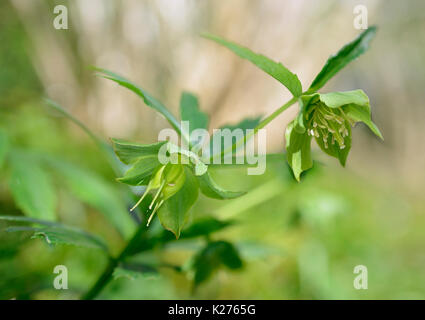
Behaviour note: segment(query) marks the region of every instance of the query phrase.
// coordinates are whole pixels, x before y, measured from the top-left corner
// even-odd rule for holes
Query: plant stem
[[[93,286],[92,286],[90,290],[85,293],[82,297],[83,300],[91,300],[97,297],[98,295],[109,282],[111,279],[114,271],[117,266],[126,258],[128,254],[132,252],[135,247],[139,242],[142,235],[145,231],[145,226],[142,222],[131,239],[130,239],[117,258],[110,257],[107,265],[105,269]]]
[[[254,129],[254,131],[249,134],[246,135],[241,139],[237,141],[231,146],[227,149],[223,150],[220,156],[223,156],[228,153],[233,151],[233,150],[241,145],[245,144],[247,140],[248,140],[256,134],[259,130],[263,128],[283,112],[291,106],[297,101],[297,97],[294,97],[291,99],[282,106],[276,110],[270,115],[261,121]],[[210,157],[210,161],[211,161],[215,158],[214,154]]]

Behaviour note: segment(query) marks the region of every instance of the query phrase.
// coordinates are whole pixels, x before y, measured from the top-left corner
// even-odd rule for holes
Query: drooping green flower
[[[288,161],[292,169],[297,180],[299,180],[302,172],[312,167],[311,148],[311,141],[313,137],[323,152],[338,159],[341,165],[345,166],[346,160],[351,147],[351,128],[358,122],[364,122],[378,137],[383,138],[378,128],[372,121],[369,100],[366,94],[361,90],[355,90],[344,92],[336,92],[324,94],[315,93],[310,95],[304,95],[299,98],[300,111],[297,117],[288,126],[286,132],[286,145]]]
[[[181,231],[187,220],[189,211],[197,199],[199,189],[205,196],[216,199],[231,199],[243,195],[245,192],[234,192],[226,190],[217,185],[211,176],[207,166],[192,152],[181,148],[165,141],[147,145],[116,139],[112,139],[114,150],[119,159],[125,164],[130,166],[123,176],[117,179],[121,182],[133,186],[146,186],[144,193],[131,210],[135,209],[151,193],[153,197],[147,209],[149,216],[147,222],[148,226],[156,213],[162,225],[167,229],[173,232],[178,239]],[[166,164],[161,163],[159,153],[165,144],[167,152],[174,159]]]

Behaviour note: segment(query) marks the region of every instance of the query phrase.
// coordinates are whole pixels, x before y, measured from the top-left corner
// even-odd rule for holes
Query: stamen
[[[154,203],[156,201],[160,194],[162,190],[165,185],[165,180],[163,180],[160,187],[157,191],[150,205],[149,204],[149,209],[151,210]]]
[[[149,192],[149,188],[148,190],[147,188],[141,197],[138,201],[130,210],[131,213],[141,202],[142,202],[145,197]]]
[[[147,225],[148,227],[153,217],[156,212],[160,207],[163,204],[164,200],[161,200],[160,202],[156,204],[154,209],[150,216],[149,217],[147,223]]]

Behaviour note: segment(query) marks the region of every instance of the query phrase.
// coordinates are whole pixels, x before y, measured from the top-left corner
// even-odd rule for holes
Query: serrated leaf
[[[248,60],[265,72],[270,75],[281,83],[296,97],[300,96],[302,92],[302,86],[296,74],[292,73],[285,67],[280,63],[274,61],[270,59],[263,55],[254,53],[249,49],[216,36],[207,34],[202,35],[208,39],[212,40],[226,47],[232,51],[240,57]]]
[[[285,133],[286,141],[287,159],[297,181],[300,181],[300,176],[302,172],[311,168],[313,164],[311,156],[311,136],[308,135],[307,132],[299,133],[294,129],[295,123],[293,120],[288,126]]]
[[[1,130],[0,131],[0,170],[2,167],[7,154],[9,145],[8,140],[6,133]]]
[[[234,270],[242,268],[243,263],[236,248],[230,243],[225,241],[214,241],[216,242],[211,242],[196,255],[194,259],[192,268],[195,270],[194,281],[194,285],[195,287],[208,280],[217,269],[222,265],[223,265],[230,269]]]
[[[178,192],[168,199],[159,209],[158,214],[160,221],[164,228],[174,233],[174,234],[178,239],[188,217],[188,212],[195,202],[198,196],[198,182],[192,173],[191,173],[189,168],[185,167],[185,180],[183,185]]]
[[[140,157],[149,156],[157,156],[160,149],[167,141],[163,141],[151,144],[141,144],[120,139],[113,138],[112,141],[114,150],[116,154],[121,161],[126,164],[131,164],[139,160]]]
[[[123,183],[135,186],[140,185],[147,185],[151,176],[157,167],[161,165],[158,159],[157,155],[146,155],[148,156],[143,156],[139,158],[129,170],[127,170],[124,176],[117,179],[119,181]]]
[[[98,176],[91,172],[85,170],[69,163],[50,158],[46,159],[53,169],[55,169],[62,178],[62,180],[81,201],[86,203],[100,211],[111,224],[115,226],[122,235],[126,238],[131,237],[135,230],[136,226],[129,213],[126,206],[117,190]]]
[[[42,168],[38,162],[33,159],[28,158],[24,158],[15,154],[10,162],[11,173],[9,183],[12,194],[17,206],[24,212],[24,214],[30,217],[49,220],[53,221],[56,220],[56,213],[55,213],[57,201],[55,189],[47,172]]]
[[[318,90],[324,86],[328,80],[330,80],[332,77],[349,63],[354,60],[362,54],[368,50],[370,42],[374,37],[376,33],[376,26],[371,26],[366,30],[359,35],[356,39],[351,42],[347,44],[336,54],[330,57],[327,61],[325,65],[320,72],[313,81],[308,91],[310,92],[314,92]]]
[[[188,92],[183,92],[180,101],[180,110],[181,120],[189,122],[189,133],[182,133],[188,135],[188,141],[192,132],[197,129],[203,129],[208,130],[208,123],[209,119],[207,114],[201,111],[199,107],[198,98],[194,95]],[[190,142],[193,145],[195,145],[201,141],[194,141],[191,137]]]
[[[180,123],[168,109],[159,101],[150,95],[144,90],[123,77],[108,70],[99,68],[94,68],[95,71],[99,72],[99,76],[111,80],[128,89],[132,91],[144,100],[145,104],[152,108],[162,115],[171,125],[177,132],[181,134],[180,127]]]
[[[201,191],[205,196],[216,199],[233,199],[243,195],[247,193],[245,192],[239,192],[229,191],[224,189],[217,185],[217,184],[212,178],[208,171],[206,173],[200,176],[197,176],[199,183],[199,184]]]

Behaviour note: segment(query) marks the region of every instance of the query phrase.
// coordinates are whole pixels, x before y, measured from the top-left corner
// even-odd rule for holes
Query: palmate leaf
[[[206,173],[200,176],[197,176],[199,183],[199,184],[201,191],[205,196],[216,199],[233,199],[243,195],[247,193],[245,192],[239,192],[229,191],[224,189],[217,185],[215,181],[212,178],[209,172],[207,171]]]
[[[328,80],[330,80],[332,77],[349,63],[354,60],[362,54],[368,50],[370,42],[374,37],[376,33],[377,28],[374,26],[372,26],[363,32],[355,39],[351,42],[347,44],[336,54],[330,57],[327,61],[325,65],[320,72],[313,81],[308,91],[309,92],[314,92],[318,90],[324,86]]]
[[[144,100],[145,104],[152,108],[162,115],[171,125],[177,132],[181,134],[180,125],[179,121],[175,117],[162,103],[150,95],[143,89],[123,77],[108,70],[100,68],[94,67],[94,70],[98,72],[101,77],[111,80],[128,89],[132,91]]]
[[[188,121],[190,128],[189,132],[183,132],[188,135],[187,141],[189,141],[190,134],[197,129],[203,129],[208,130],[208,123],[209,119],[207,114],[203,112],[199,109],[199,105],[198,98],[192,94],[188,92],[183,92],[180,101],[180,115],[182,121]],[[191,139],[190,144],[194,145],[200,141],[192,141]]]
[[[102,239],[94,235],[75,227],[66,226],[62,224],[44,220],[18,216],[0,216],[0,220],[28,223],[32,225],[40,225],[43,227],[25,226],[13,226],[6,229],[7,232],[32,232],[32,238],[40,238],[46,241],[47,244],[52,245],[62,244],[99,249],[103,250],[107,252],[108,248]]]
[[[188,212],[198,198],[198,184],[197,180],[192,173],[189,168],[185,167],[185,178],[184,183],[180,190],[166,201],[164,203],[159,209],[158,214],[159,219],[164,228],[172,232],[178,239],[188,217]]]
[[[9,183],[10,189],[16,204],[24,213],[26,215],[30,217],[54,221],[56,218],[56,212],[57,199],[54,186],[53,185],[51,179],[46,170],[42,168],[39,162],[32,158],[15,152],[10,163],[11,173]]]
[[[203,37],[214,41],[226,47],[232,51],[240,57],[248,60],[277,80],[281,83],[296,97],[300,96],[302,92],[302,86],[296,74],[292,73],[285,67],[280,63],[274,61],[268,58],[263,55],[259,54],[253,52],[249,49],[216,36],[208,34],[203,34]]]

